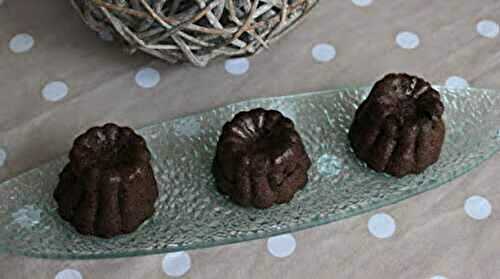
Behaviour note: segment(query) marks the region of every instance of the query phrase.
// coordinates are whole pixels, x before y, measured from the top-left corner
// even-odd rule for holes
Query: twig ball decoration
[[[268,47],[269,43],[277,39],[293,27],[316,5],[319,0],[70,0],[86,24],[97,32],[110,32],[123,43],[130,54],[139,50],[159,58],[170,63],[178,63],[188,61],[197,66],[204,67],[211,60],[219,56],[233,57],[248,56]]]

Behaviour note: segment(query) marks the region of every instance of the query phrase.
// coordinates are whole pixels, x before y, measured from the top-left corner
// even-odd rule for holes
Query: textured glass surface
[[[203,113],[151,126],[139,130],[147,139],[154,158],[154,167],[160,190],[156,214],[134,233],[109,239],[103,239],[80,235],[58,216],[52,194],[58,180],[57,176],[67,159],[57,160],[0,184],[0,234],[2,248],[17,254],[53,258],[93,258],[116,257],[151,254],[206,247],[266,237],[316,226],[352,216],[393,203],[438,186],[469,171],[500,149],[500,94],[491,90],[473,89],[450,91],[436,86],[441,91],[446,108],[447,135],[440,160],[423,173],[398,179],[370,171],[352,155],[347,139],[347,131],[356,107],[367,95],[367,88],[345,89],[283,97],[259,99],[226,106]],[[243,208],[234,204],[216,191],[210,168],[220,129],[236,112],[254,107],[275,108],[294,120],[302,136],[313,163],[309,173],[310,181],[289,204],[276,206],[266,210]]]

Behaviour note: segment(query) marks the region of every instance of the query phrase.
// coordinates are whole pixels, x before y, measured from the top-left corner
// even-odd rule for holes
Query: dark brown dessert
[[[419,173],[438,160],[445,135],[445,125],[442,119],[444,108],[439,92],[433,89],[429,83],[420,78],[406,74],[389,74],[375,84],[367,99],[363,101],[357,110],[349,134],[350,142],[356,155],[374,170],[387,173],[397,177]]]
[[[300,136],[294,128],[294,123],[277,111],[260,108],[238,113],[230,122],[225,124],[217,146],[216,156],[213,163],[213,172],[216,178],[219,191],[230,196],[233,201],[243,206],[253,206],[257,208],[269,208],[275,203],[286,203],[290,201],[298,190],[304,187],[307,182],[307,171],[311,165],[311,161],[306,153]]]
[[[114,124],[107,124],[102,127],[93,127],[76,139],[69,155],[70,161],[65,167],[59,176],[60,180],[54,193],[54,197],[58,205],[58,214],[70,223],[82,234],[89,234],[107,238],[120,234],[130,233],[154,213],[154,203],[158,195],[157,186],[153,171],[150,165],[150,154],[144,139],[128,127],[120,127]]]

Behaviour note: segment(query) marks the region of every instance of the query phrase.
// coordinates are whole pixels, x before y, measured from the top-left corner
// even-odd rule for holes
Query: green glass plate
[[[157,124],[141,129],[140,133],[146,137],[154,158],[153,163],[160,190],[156,213],[134,233],[109,239],[103,239],[80,235],[58,216],[52,194],[58,179],[58,174],[67,160],[62,158],[2,183],[0,187],[0,239],[3,250],[17,254],[46,258],[100,258],[134,256],[208,247],[267,237],[308,228],[356,215],[394,203],[439,186],[473,169],[500,149],[500,94],[492,90],[477,89],[449,90],[436,86],[442,95],[446,108],[447,135],[440,160],[421,174],[398,179],[371,171],[356,159],[349,147],[347,133],[357,105],[367,96],[368,88],[354,88],[252,100],[230,105],[199,114]],[[262,210],[239,207],[217,192],[210,169],[220,129],[237,111],[260,107],[277,109],[294,120],[313,162],[309,172],[310,182],[290,203]]]

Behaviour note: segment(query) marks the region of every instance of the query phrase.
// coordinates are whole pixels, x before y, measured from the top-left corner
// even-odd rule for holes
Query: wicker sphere
[[[211,60],[219,56],[235,57],[252,55],[268,45],[294,26],[316,5],[319,0],[70,0],[81,16],[85,23],[98,32],[110,32],[124,44],[130,53],[140,50],[170,63],[176,63],[188,61],[197,66],[204,67]]]

